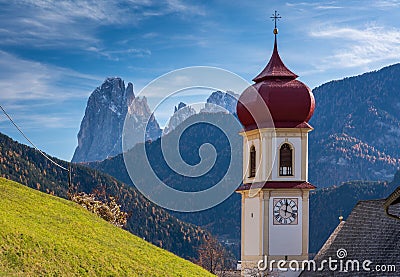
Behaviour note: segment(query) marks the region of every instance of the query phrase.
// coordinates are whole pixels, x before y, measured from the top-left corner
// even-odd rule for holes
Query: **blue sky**
[[[400,62],[400,0],[332,1],[194,1],[172,0],[162,1],[148,0],[102,1],[90,0],[68,1],[52,1],[38,0],[6,1],[0,0],[0,100],[2,105],[40,148],[52,155],[69,160],[77,143],[76,137],[89,94],[108,76],[117,76],[134,83],[136,93],[151,80],[174,69],[190,66],[215,66],[234,72],[249,81],[264,67],[269,58],[273,46],[272,23],[269,18],[275,9],[283,16],[279,24],[279,51],[286,65],[300,76],[301,80],[313,88],[325,82],[373,70]],[[26,143],[13,129],[4,117],[0,115],[0,131],[20,141]]]

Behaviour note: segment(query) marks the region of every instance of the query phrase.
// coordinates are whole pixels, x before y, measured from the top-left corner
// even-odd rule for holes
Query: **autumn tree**
[[[209,271],[214,274],[216,274],[219,276],[224,276],[227,270],[232,269],[235,261],[231,254],[228,252],[218,240],[213,237],[206,235],[204,242],[199,246],[198,251],[198,258],[196,261],[196,263]]]
[[[118,205],[114,197],[109,197],[109,201],[102,201],[96,198],[95,194],[88,194],[81,192],[73,195],[71,200],[75,202],[109,222],[118,227],[122,227],[126,225],[127,221],[128,214],[120,210],[120,205]]]

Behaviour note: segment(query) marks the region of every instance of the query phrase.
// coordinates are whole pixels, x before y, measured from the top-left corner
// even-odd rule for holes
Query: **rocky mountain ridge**
[[[128,112],[133,118],[132,138],[131,145],[144,141],[141,138],[145,127],[145,141],[154,141],[162,135],[166,135],[174,129],[181,123],[188,118],[196,114],[196,110],[191,106],[181,102],[177,105],[164,130],[161,129],[156,119],[150,110],[145,97],[135,97],[132,82],[126,86],[123,80],[118,77],[112,77],[106,79],[101,86],[97,87],[92,93],[89,98],[78,136],[78,144],[72,159],[73,162],[85,162],[100,161],[105,159],[122,153],[122,135],[125,119]],[[238,95],[230,91],[226,92],[218,91],[214,91],[207,99],[204,107],[200,112],[212,113],[219,112],[228,112],[234,114],[236,113],[236,103]],[[150,118],[148,122],[145,121]]]
[[[196,112],[193,107],[187,106],[185,103],[181,102],[178,104],[179,105],[174,107],[174,112],[173,114],[168,121],[167,124],[163,130],[163,135],[165,135],[169,133],[182,123],[185,120],[191,116],[192,116],[197,113]]]
[[[206,102],[205,107],[201,112],[220,112],[225,110],[226,113],[226,111],[231,114],[236,114],[236,107],[239,96],[239,95],[231,91],[224,92],[220,91],[215,91],[207,98]],[[221,109],[215,106],[218,106],[222,108],[223,109]]]
[[[139,130],[146,128],[146,140],[153,140],[158,138],[161,134],[161,130],[157,122],[151,114],[145,98],[135,97],[132,82],[126,86],[123,80],[118,77],[112,77],[105,80],[102,85],[96,88],[89,97],[84,117],[81,123],[80,130],[78,134],[78,145],[74,153],[72,160],[74,162],[81,162],[103,160],[109,157],[122,153],[122,135],[125,118],[128,112],[134,115],[135,119],[133,128]],[[147,118],[150,118],[149,123],[145,122]]]

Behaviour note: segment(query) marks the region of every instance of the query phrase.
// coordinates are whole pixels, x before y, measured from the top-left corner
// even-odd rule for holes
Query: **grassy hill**
[[[0,276],[21,276],[48,276],[143,276],[212,276],[207,271],[193,264],[147,242],[125,231],[110,224],[72,202],[34,190],[15,182],[0,177]]]
[[[148,200],[135,188],[118,181],[107,174],[76,164],[72,164],[72,182],[77,189],[86,193],[101,192],[106,196],[113,196],[117,198],[117,202],[122,205],[122,210],[127,212],[131,215],[125,228],[130,232],[156,245],[187,259],[197,259],[198,248],[205,240],[207,232],[193,224],[189,224],[178,219],[167,211],[159,207]],[[67,173],[56,167],[45,159],[39,152],[32,148],[19,143],[0,133],[0,176],[20,183],[43,192],[50,193],[63,198],[67,198]],[[66,167],[67,162],[54,158],[57,162]]]

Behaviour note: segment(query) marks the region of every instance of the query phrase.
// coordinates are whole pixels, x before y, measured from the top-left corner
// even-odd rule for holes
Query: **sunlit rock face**
[[[112,77],[105,80],[102,85],[96,88],[92,93],[89,98],[78,136],[78,145],[75,151],[72,161],[77,162],[99,161],[118,154],[122,153],[122,134],[124,122],[128,109],[135,118],[134,127],[141,130],[146,126],[148,118],[151,118],[147,127],[146,139],[154,140],[160,136],[161,130],[156,120],[151,114],[145,98],[141,98],[135,97],[132,82],[125,86],[123,79],[116,77]]]

